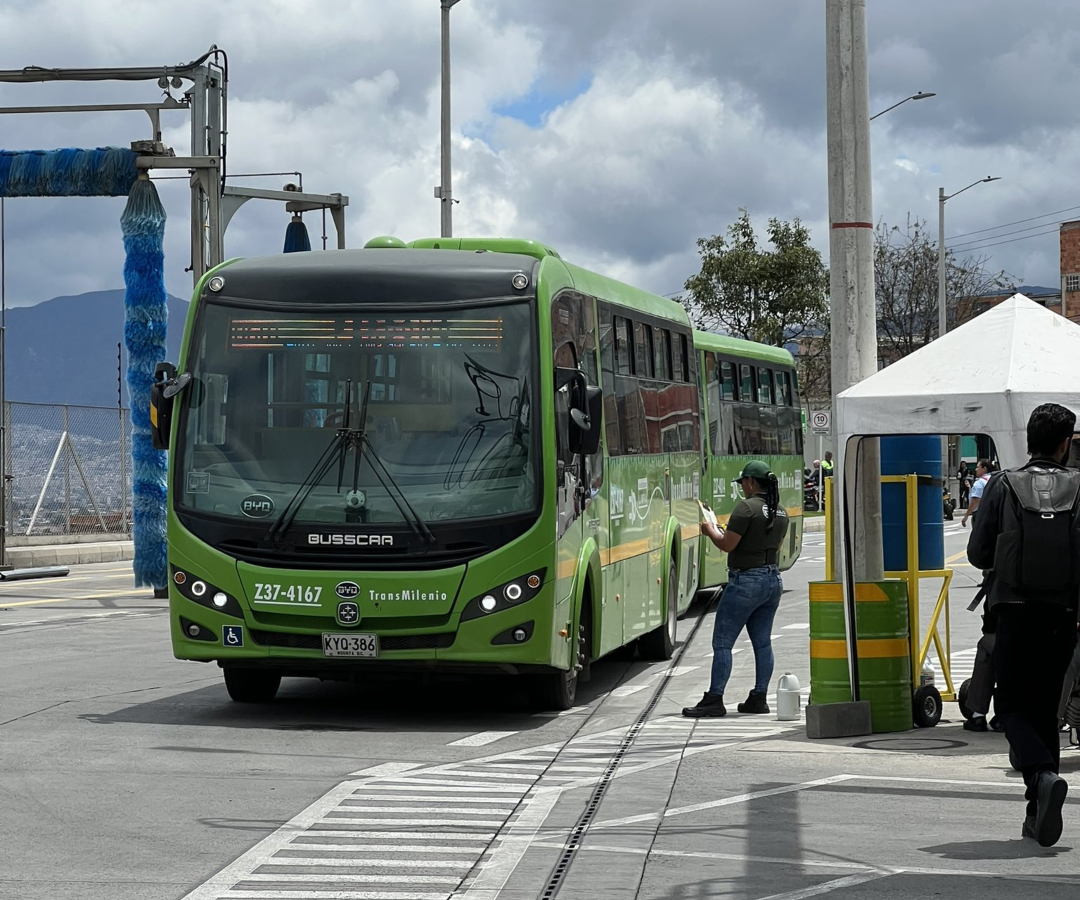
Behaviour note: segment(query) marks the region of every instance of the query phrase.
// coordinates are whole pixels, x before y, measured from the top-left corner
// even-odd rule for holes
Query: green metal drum
[[[906,582],[899,581],[855,584],[860,698],[871,703],[872,728],[875,733],[903,731],[913,729],[911,655]],[[835,582],[813,582],[809,590],[811,705],[851,701],[842,584]]]

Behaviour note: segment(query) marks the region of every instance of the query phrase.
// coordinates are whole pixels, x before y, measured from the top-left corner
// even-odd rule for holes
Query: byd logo
[[[345,581],[338,584],[335,589],[335,592],[338,597],[344,599],[351,599],[357,597],[360,592],[360,588],[357,583],[349,581]]]
[[[241,512],[245,515],[252,518],[263,518],[267,517],[273,513],[275,509],[275,504],[272,498],[262,494],[250,494],[241,501],[240,506]]]

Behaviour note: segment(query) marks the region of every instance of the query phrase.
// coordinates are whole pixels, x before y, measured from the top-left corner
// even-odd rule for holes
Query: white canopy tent
[[[1011,298],[841,393],[836,400],[835,415],[841,453],[850,437],[858,435],[918,434],[988,434],[994,441],[1002,467],[1018,466],[1026,460],[1026,422],[1032,410],[1043,402],[1058,402],[1080,416],[1080,326],[1051,311],[1018,293]]]
[[[1042,403],[1057,402],[1080,416],[1080,326],[1017,293],[1009,299],[836,396],[834,412],[838,452],[836,488],[838,518],[836,571],[845,585],[845,615],[850,634],[854,618],[853,580],[860,580],[859,565],[852,565],[853,546],[860,548],[868,574],[881,562],[877,550],[866,543],[867,535],[881,532],[871,524],[881,513],[873,501],[868,505],[863,494],[874,481],[856,465],[858,438],[889,435],[985,434],[992,437],[1002,468],[1016,467],[1026,462],[1026,424],[1031,412]],[[849,663],[854,674],[856,664],[850,655],[853,642],[849,642]],[[849,531],[847,519],[853,516],[855,527]]]

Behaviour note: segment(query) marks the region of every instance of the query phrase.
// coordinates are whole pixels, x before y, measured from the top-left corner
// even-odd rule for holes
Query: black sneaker
[[[1067,782],[1057,774],[1049,771],[1045,771],[1038,774],[1037,787],[1037,809],[1034,826],[1034,837],[1042,847],[1053,846],[1060,838],[1063,826],[1062,817],[1062,808],[1066,798],[1068,787]]]
[[[968,731],[977,732],[989,732],[989,727],[986,716],[975,716],[970,719],[965,720],[963,724],[963,729]]]
[[[695,718],[702,717],[724,717],[727,711],[723,701],[723,695],[716,695],[706,692],[700,702],[694,707],[683,708],[682,712],[683,716]]]
[[[768,714],[770,709],[766,701],[766,694],[762,692],[751,691],[748,696],[746,701],[737,705],[738,712],[746,714]]]

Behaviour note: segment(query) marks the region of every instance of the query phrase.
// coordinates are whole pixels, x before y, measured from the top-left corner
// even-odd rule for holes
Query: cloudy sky
[[[462,0],[452,11],[454,234],[531,237],[556,247],[565,258],[660,293],[673,293],[699,267],[695,239],[723,231],[745,206],[761,231],[769,217],[802,218],[823,255],[828,251],[825,146],[824,0]],[[348,247],[387,232],[408,240],[438,233],[440,0],[188,0],[183,4],[153,4],[143,0],[0,0],[0,40],[5,68],[152,66],[188,62],[216,44],[229,54],[228,167],[233,183],[278,189],[296,176],[241,177],[241,173],[300,171],[309,192],[348,194]],[[938,96],[907,104],[872,122],[874,217],[893,225],[921,217],[935,234],[939,185],[951,193],[988,174],[1003,180],[973,188],[947,204],[948,244],[984,255],[1024,284],[1058,284],[1057,222],[1080,216],[1074,183],[1080,157],[1080,106],[1075,102],[1080,52],[1075,0],[867,0],[871,112],[921,90]],[[62,295],[122,286],[121,199],[6,200],[7,304],[19,307]],[[145,114],[6,115],[0,145],[8,149],[120,145],[151,136]],[[0,85],[0,106],[156,101],[162,93],[155,83]],[[280,253],[289,215],[278,204],[252,200],[236,215],[226,234],[226,257]],[[188,202],[185,182],[158,182],[167,210],[166,287],[177,296],[190,293]],[[190,152],[187,114],[165,114],[166,140],[181,156]],[[321,246],[321,216],[306,218],[313,245]]]

